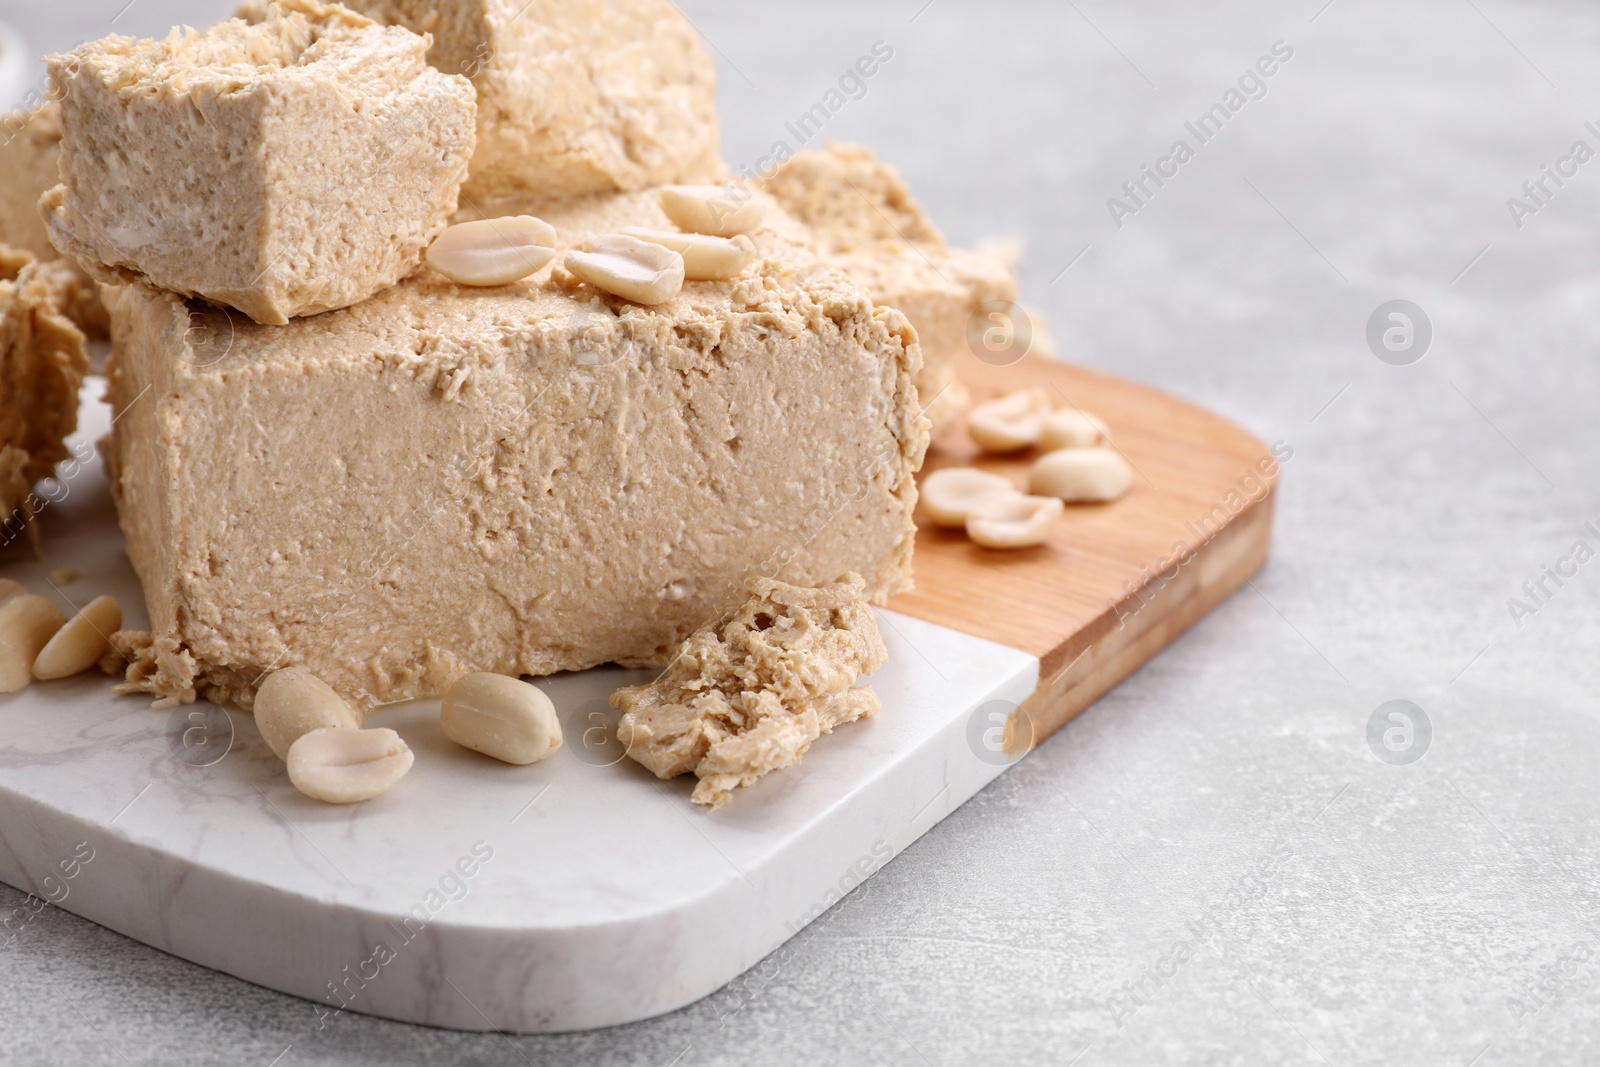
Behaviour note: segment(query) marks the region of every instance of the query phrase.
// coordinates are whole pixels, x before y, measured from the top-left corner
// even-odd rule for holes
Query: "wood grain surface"
[[[891,609],[1037,655],[1041,660],[1041,682],[1008,729],[1008,747],[1018,752],[1050,735],[1165,646],[1240,586],[1265,563],[1270,543],[1279,459],[1272,448],[1222,418],[1146,386],[1067,364],[1030,356],[1010,366],[992,366],[964,357],[960,375],[978,403],[1026,386],[1043,386],[1057,408],[1076,406],[1106,420],[1114,446],[1134,467],[1132,490],[1121,500],[1103,505],[1071,505],[1047,545],[1016,551],[989,550],[972,543],[961,530],[938,529],[920,520],[915,566],[916,590],[892,599]],[[986,456],[970,441],[963,423],[936,438],[924,471],[966,464],[1005,475],[1023,489],[1037,449],[1006,456]]]

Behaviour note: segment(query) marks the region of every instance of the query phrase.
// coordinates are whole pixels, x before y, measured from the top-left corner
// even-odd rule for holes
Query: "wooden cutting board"
[[[692,779],[659,782],[621,753],[606,695],[650,674],[601,669],[538,680],[562,718],[567,744],[534,767],[498,765],[443,738],[436,700],[383,709],[374,723],[398,730],[418,756],[412,773],[387,795],[346,809],[319,805],[297,794],[246,714],[198,704],[161,713],[111,695],[108,679],[89,675],[0,698],[7,740],[0,748],[0,880],[168,953],[304,999],[305,1029],[293,1042],[310,1050],[350,1012],[468,1030],[561,1031],[617,1024],[660,1014],[707,996],[756,965],[1239,586],[1266,558],[1275,467],[1267,447],[1222,420],[1144,386],[1039,359],[997,369],[971,360],[965,377],[979,400],[1031,384],[1105,418],[1136,473],[1131,494],[1114,504],[1072,508],[1048,545],[1013,553],[982,550],[954,531],[923,530],[916,562],[918,588],[879,613],[890,660],[872,679],[882,712],[818,740],[800,764],[762,779],[715,813],[689,804]],[[43,515],[48,559],[0,556],[0,571],[70,609],[104,592],[122,601],[130,628],[146,622],[99,465],[87,463]],[[959,426],[937,444],[929,468],[968,461],[1023,481],[1031,455],[979,459]],[[101,381],[88,383],[78,449],[109,429]],[[31,936],[32,903],[0,931],[0,944]],[[719,1012],[741,1011],[747,995],[734,988]]]
[[[1259,570],[1268,555],[1280,458],[1264,443],[1216,415],[1145,386],[1092,370],[1030,356],[1010,366],[991,366],[967,357],[959,370],[976,403],[1023,388],[1044,386],[1055,408],[1076,407],[1102,417],[1111,430],[1113,445],[1135,470],[1129,495],[1111,504],[1071,506],[1047,545],[1020,551],[994,551],[973,544],[962,532],[922,524],[916,545],[916,590],[892,601],[893,610],[1027,652],[1041,661],[1041,680],[1010,733],[1009,748],[1014,752],[1049,736],[1170,642]],[[960,425],[950,428],[935,441],[924,470],[969,465],[1006,476],[1023,489],[1036,449],[998,458],[981,453]]]

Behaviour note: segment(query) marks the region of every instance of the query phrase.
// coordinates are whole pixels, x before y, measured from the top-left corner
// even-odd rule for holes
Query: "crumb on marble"
[[[650,684],[619,689],[610,701],[622,713],[617,732],[629,755],[663,779],[692,772],[700,779],[693,793],[693,802],[715,809],[730,800],[732,790],[798,761],[816,738],[841,724],[872,716],[881,705],[870,687],[853,685],[859,675],[875,672],[888,658],[860,576],[850,573],[837,582],[818,588],[803,588],[764,578],[750,583],[750,599],[729,619],[691,634],[661,678]]]

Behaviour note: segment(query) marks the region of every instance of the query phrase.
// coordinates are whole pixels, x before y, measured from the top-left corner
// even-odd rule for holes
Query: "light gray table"
[[[954,240],[1023,234],[1027,297],[1048,313],[1064,356],[1157,384],[1288,443],[1274,560],[1250,587],[894,861],[753,977],[670,1017],[606,1032],[523,1040],[432,1031],[348,1015],[319,1033],[311,1005],[198,969],[51,908],[0,959],[0,1061],[73,1064],[980,1063],[1567,1064],[1599,1060],[1600,756],[1600,562],[1590,561],[1533,603],[1522,590],[1583,540],[1600,552],[1600,424],[1600,159],[1580,167],[1517,224],[1506,201],[1582,141],[1600,150],[1585,120],[1600,119],[1600,10],[1575,2],[1309,0],[1211,4],[925,0],[757,5],[698,1],[684,6],[719,54],[727,156],[753,165],[874,41],[889,42],[895,56],[823,133],[869,143],[900,167]],[[1294,56],[1118,228],[1106,201],[1158,159],[1280,39]],[[127,0],[2,1],[0,11],[43,50],[101,34]],[[1432,322],[1431,348],[1410,366],[1382,363],[1367,345],[1367,318],[1390,299],[1414,301]],[[1409,766],[1380,761],[1366,737],[1375,708],[1402,697],[1426,710],[1432,744]],[[225,12],[228,3],[134,0],[115,29],[140,35]]]

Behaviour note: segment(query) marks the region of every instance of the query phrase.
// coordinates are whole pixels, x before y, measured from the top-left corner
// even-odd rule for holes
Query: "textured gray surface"
[[[21,1063],[365,1063],[1048,1063],[1567,1064],[1600,1060],[1600,874],[1597,704],[1600,561],[1587,564],[1519,627],[1506,602],[1600,523],[1600,369],[1592,320],[1600,295],[1600,160],[1589,164],[1518,230],[1505,201],[1580,138],[1600,149],[1583,121],[1600,117],[1599,10],[1574,2],[1312,0],[1287,4],[936,3],[756,5],[704,2],[684,6],[722,55],[726,151],[752,165],[861,53],[885,39],[896,56],[825,133],[872,144],[901,167],[952,238],[1026,234],[1027,295],[1049,314],[1063,354],[1186,395],[1296,449],[1285,469],[1274,560],[1248,589],[904,853],[747,980],[674,1016],[609,1032],[531,1039],[451,1034],[347,1015],[320,1033],[310,1005],[200,970],[50,908],[0,955],[0,1059]],[[1119,231],[1104,203],[1281,38],[1295,57]],[[1421,304],[1435,327],[1431,351],[1411,367],[1380,363],[1364,341],[1368,314],[1393,297]],[[4,0],[0,11],[44,48],[99,34],[127,0],[75,0],[70,11]],[[1432,747],[1409,767],[1379,761],[1364,738],[1374,708],[1402,696],[1427,709]],[[229,5],[136,0],[116,28],[143,34]]]

